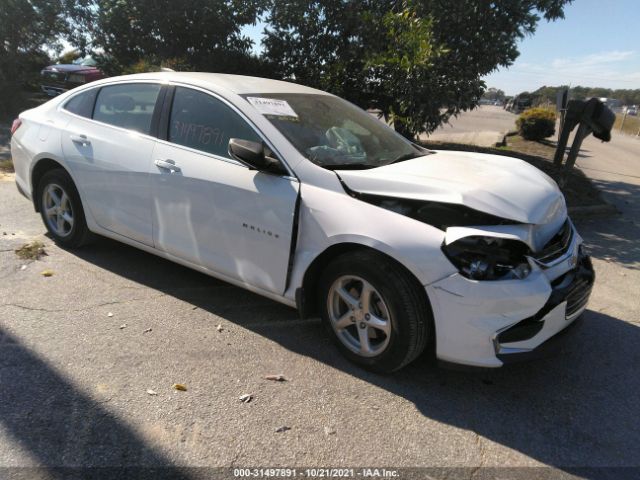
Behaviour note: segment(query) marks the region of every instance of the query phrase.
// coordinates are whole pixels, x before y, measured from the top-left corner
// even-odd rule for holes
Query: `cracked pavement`
[[[437,369],[426,356],[394,376],[382,376],[363,371],[341,358],[316,320],[299,321],[294,310],[167,261],[106,239],[79,251],[62,251],[47,236],[39,216],[9,181],[0,181],[0,467],[37,466],[319,466],[468,467],[457,472],[462,478],[482,478],[482,467],[550,466],[547,478],[600,478],[592,472],[575,473],[573,467],[638,467],[640,455],[640,374],[640,250],[640,186],[621,175],[598,181],[625,213],[618,217],[585,221],[577,224],[593,257],[598,279],[587,313],[558,356],[496,371],[460,372]],[[37,261],[21,261],[12,251],[34,238],[43,241],[48,255]],[[286,382],[268,381],[264,375],[284,373]],[[248,393],[254,397],[250,403],[241,403],[238,396]],[[171,388],[176,382],[187,385],[186,393]],[[47,268],[55,273],[49,278],[39,274]],[[635,472],[616,471],[616,479]],[[276,433],[282,425],[292,430]]]

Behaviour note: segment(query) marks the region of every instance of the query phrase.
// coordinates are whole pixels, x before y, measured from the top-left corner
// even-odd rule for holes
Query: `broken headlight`
[[[442,249],[446,256],[458,269],[463,276],[475,280],[490,280],[521,279],[526,277],[530,272],[530,265],[526,258],[529,249],[524,243],[516,240],[504,239],[494,237],[478,236],[471,236],[462,238],[448,245],[444,244]]]

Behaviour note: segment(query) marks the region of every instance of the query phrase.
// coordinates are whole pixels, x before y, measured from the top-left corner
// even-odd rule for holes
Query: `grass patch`
[[[39,260],[43,256],[47,255],[42,242],[38,241],[33,241],[33,242],[26,244],[19,248],[15,250],[16,255],[23,260]]]
[[[11,158],[8,159],[0,160],[0,172],[7,173],[15,172],[14,171],[14,167],[13,162]]]
[[[453,150],[468,151],[506,156],[523,160],[541,170],[555,180],[559,185],[564,195],[568,206],[571,207],[601,205],[605,204],[598,190],[584,174],[583,172],[575,168],[567,172],[563,167],[559,168],[552,164],[556,148],[555,142],[545,140],[537,142],[525,140],[519,135],[512,135],[507,138],[507,145],[499,148],[482,147],[470,145],[442,142],[421,142],[425,147],[437,150]]]
[[[627,115],[626,119],[624,121],[624,125],[621,124],[624,116],[623,114],[618,114],[614,123],[613,130],[620,132],[622,126],[622,132],[628,134],[637,135],[640,130],[640,117]]]

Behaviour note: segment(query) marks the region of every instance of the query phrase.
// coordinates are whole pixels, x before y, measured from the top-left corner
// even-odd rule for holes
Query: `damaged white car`
[[[512,158],[462,152],[428,151],[407,141],[374,117],[338,97],[294,84],[257,78],[216,74],[171,72],[110,78],[69,91],[37,108],[22,113],[13,125],[12,150],[18,187],[41,214],[49,234],[64,247],[80,247],[98,233],[177,262],[297,308],[302,316],[320,315],[341,352],[356,363],[380,371],[393,371],[407,364],[429,347],[440,361],[491,368],[536,354],[584,311],[595,277],[588,257],[582,253],[581,239],[568,218],[564,198],[553,180],[530,165]]]

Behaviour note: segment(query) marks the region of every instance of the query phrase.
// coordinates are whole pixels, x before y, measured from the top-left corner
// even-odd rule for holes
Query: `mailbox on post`
[[[583,140],[591,133],[597,138],[607,142],[611,140],[611,132],[615,119],[615,115],[606,105],[596,98],[592,98],[587,101],[572,100],[568,101],[564,120],[562,123],[560,136],[554,159],[554,164],[559,167],[562,163],[566,147],[570,133],[578,124],[579,126],[565,164],[566,169],[572,168],[575,162]]]

